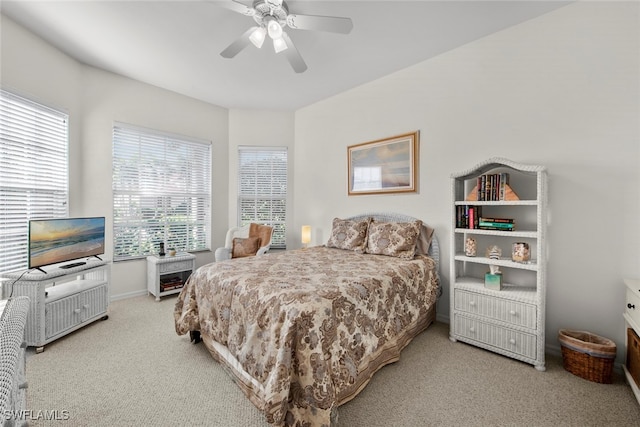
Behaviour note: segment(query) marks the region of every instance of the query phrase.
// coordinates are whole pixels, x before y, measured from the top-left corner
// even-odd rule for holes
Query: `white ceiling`
[[[350,17],[354,27],[349,35],[287,29],[289,34],[308,66],[308,70],[300,74],[294,72],[282,54],[276,54],[268,42],[260,50],[250,45],[232,59],[222,58],[219,53],[255,23],[252,19],[219,6],[222,1],[99,1],[31,1],[1,0],[1,12],[83,63],[227,108],[294,110],[425,60],[487,35],[543,14],[567,4],[559,1],[363,1],[287,1],[290,13]],[[244,4],[251,6],[251,0],[243,0]]]

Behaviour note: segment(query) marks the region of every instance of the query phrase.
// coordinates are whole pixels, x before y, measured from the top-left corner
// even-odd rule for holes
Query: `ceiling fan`
[[[307,65],[284,29],[288,27],[294,29],[325,31],[344,34],[348,34],[354,27],[350,18],[291,14],[285,0],[254,0],[251,7],[234,0],[219,3],[223,7],[247,16],[251,16],[257,25],[250,28],[219,54],[223,57],[231,59],[251,43],[260,49],[267,35],[272,39],[275,53],[284,52],[288,61],[296,73],[302,73],[307,69]]]

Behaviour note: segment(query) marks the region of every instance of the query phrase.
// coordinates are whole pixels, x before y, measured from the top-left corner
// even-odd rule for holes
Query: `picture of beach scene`
[[[416,161],[418,132],[407,134],[391,138],[369,142],[348,147],[349,179],[349,194],[362,194],[403,192],[416,191]]]
[[[100,217],[88,218],[57,219],[45,220],[31,220],[29,226],[29,268],[33,268],[91,256],[103,254],[105,242],[105,217]]]

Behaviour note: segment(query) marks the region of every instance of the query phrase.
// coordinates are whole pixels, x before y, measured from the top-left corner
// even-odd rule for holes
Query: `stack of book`
[[[160,281],[160,291],[163,292],[175,289],[181,288],[183,285],[183,281],[180,277],[174,276],[175,277],[163,278]]]
[[[476,189],[476,196],[478,201],[501,201],[505,200],[507,186],[509,182],[509,174],[505,172],[501,173],[479,175],[477,178]]]
[[[514,220],[509,218],[494,218],[480,217],[478,221],[478,229],[492,230],[509,231],[513,231],[515,226]]]
[[[456,208],[456,228],[462,228],[475,229],[479,228],[479,220],[481,216],[481,206],[459,205]]]

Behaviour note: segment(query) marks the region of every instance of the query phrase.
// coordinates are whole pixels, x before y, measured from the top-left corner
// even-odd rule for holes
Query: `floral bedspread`
[[[332,409],[354,397],[367,383],[377,369],[398,359],[401,349],[431,322],[439,284],[434,261],[424,255],[408,260],[379,255],[360,254],[350,251],[320,246],[307,249],[271,253],[263,256],[228,260],[203,266],[193,273],[179,295],[174,312],[176,332],[180,335],[193,331],[200,331],[203,341],[216,360],[224,363],[246,395],[266,415],[267,421],[279,426],[329,426]],[[229,351],[220,352],[221,345]]]

